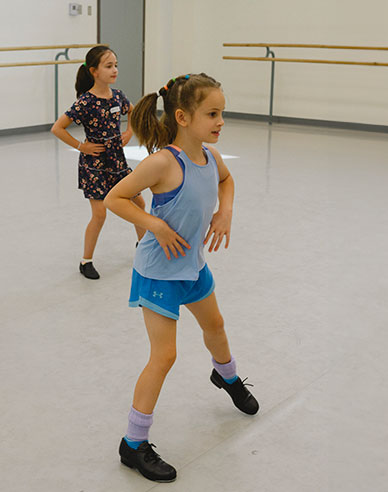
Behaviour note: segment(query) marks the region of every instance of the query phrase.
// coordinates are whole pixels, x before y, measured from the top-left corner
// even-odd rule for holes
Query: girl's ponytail
[[[90,72],[85,63],[79,67],[77,74],[75,86],[77,98],[79,98],[82,94],[86,92],[93,87],[94,83],[94,79]]]
[[[157,118],[157,105],[158,93],[152,93],[143,97],[135,106],[131,116],[131,126],[139,141],[139,145],[144,145],[150,154],[156,150],[162,148],[170,143],[168,137],[168,132],[166,126]]]

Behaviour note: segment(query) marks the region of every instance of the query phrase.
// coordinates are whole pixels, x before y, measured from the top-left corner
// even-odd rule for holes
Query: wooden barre
[[[90,47],[99,46],[102,44],[96,43],[92,44],[82,44],[60,45],[38,46],[11,47],[0,47],[0,51],[14,51],[35,50],[56,49],[85,48]]]
[[[71,64],[76,64],[74,63],[80,64],[84,63],[85,59],[78,59],[76,60],[49,61],[35,62],[30,62],[8,63],[2,63],[1,62],[0,67],[14,67],[29,66],[50,65]]]
[[[274,48],[278,47],[297,48],[305,48],[328,49],[344,49],[357,50],[377,50],[388,51],[388,47],[378,47],[356,46],[332,45],[308,44],[295,44],[273,43],[275,44],[267,43],[223,43],[223,47],[267,47]]]
[[[388,66],[388,63],[370,62],[341,61],[329,60],[300,59],[284,58],[258,57],[247,57],[227,56],[223,56],[223,59],[228,60],[235,60],[256,61],[279,62],[309,63],[326,64],[356,65],[369,66]]]

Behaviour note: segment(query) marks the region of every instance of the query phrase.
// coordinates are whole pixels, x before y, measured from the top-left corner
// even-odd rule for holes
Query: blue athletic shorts
[[[204,268],[200,271],[198,281],[159,280],[151,279],[142,276],[133,268],[129,305],[131,307],[143,306],[166,317],[171,318],[175,320],[179,320],[179,310],[181,305],[197,302],[203,300],[213,292],[215,285],[211,271],[205,263]]]

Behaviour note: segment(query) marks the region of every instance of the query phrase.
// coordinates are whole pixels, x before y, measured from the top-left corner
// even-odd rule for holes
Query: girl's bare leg
[[[151,346],[150,349],[150,357],[148,362],[138,379],[135,389],[133,403],[133,407],[138,411],[145,414],[151,414],[155,406],[162,386],[166,376],[176,359],[176,321],[161,315],[143,307],[143,314]]]
[[[205,344],[215,360],[219,365],[228,364],[232,360],[227,338],[223,326],[223,320],[218,308],[214,292],[210,296],[203,300],[189,305],[186,305],[196,318],[202,329],[204,338]],[[252,394],[246,389],[239,377],[233,384],[228,384],[225,380],[222,374],[217,373],[217,368],[215,376],[213,371],[210,380],[219,388],[223,388],[231,397],[234,404],[238,409],[247,414],[252,415],[256,414],[259,409],[259,404]]]
[[[87,227],[85,232],[84,249],[84,259],[92,259],[96,244],[101,230],[105,221],[106,215],[106,209],[104,205],[102,200],[89,199],[92,211],[92,217]]]
[[[198,302],[186,305],[186,306],[196,318],[203,331],[204,342],[207,348],[218,363],[223,364],[227,363],[231,361],[231,355],[228,340],[224,328],[224,322],[216,301],[215,292],[203,300]]]

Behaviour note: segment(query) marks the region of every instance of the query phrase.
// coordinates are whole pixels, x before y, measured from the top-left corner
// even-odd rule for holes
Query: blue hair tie
[[[190,75],[188,74],[184,76],[186,77],[185,78],[186,80],[190,78]]]

